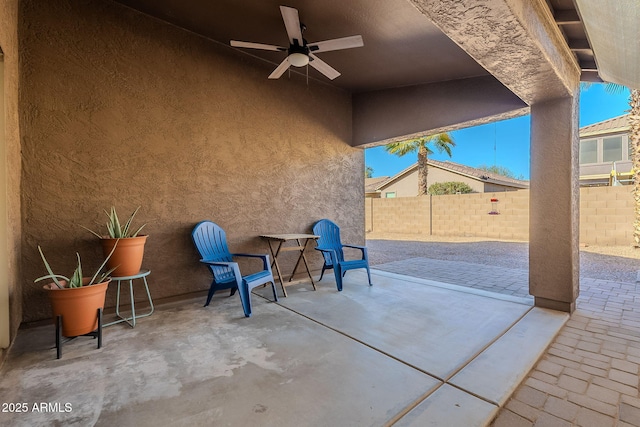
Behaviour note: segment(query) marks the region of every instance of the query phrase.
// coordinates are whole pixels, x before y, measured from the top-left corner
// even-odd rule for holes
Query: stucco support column
[[[536,306],[571,312],[575,309],[575,302],[579,294],[579,176],[578,153],[579,149],[578,120],[578,93],[577,88],[573,97],[560,98],[538,103],[531,106],[531,178],[530,201],[529,286],[530,294],[534,296]]]

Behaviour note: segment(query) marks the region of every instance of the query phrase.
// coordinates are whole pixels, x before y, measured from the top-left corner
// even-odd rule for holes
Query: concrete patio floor
[[[512,396],[500,410],[492,425],[496,427],[571,426],[596,427],[640,427],[640,275],[638,271],[640,256],[636,249],[628,247],[601,247],[602,252],[585,253],[581,250],[580,275],[580,295],[577,301],[577,309],[538,362]],[[460,243],[445,241],[421,242],[370,240],[368,244],[372,257],[377,261],[376,269],[407,274],[508,295],[526,295],[528,287],[527,260],[528,251],[526,243],[487,241],[464,244],[464,250],[460,250]],[[429,258],[420,257],[428,254]]]
[[[71,425],[180,425],[281,426],[412,425],[481,426],[490,423],[569,318],[566,314],[536,308],[526,299],[373,270],[373,287],[367,286],[365,272],[353,271],[346,274],[344,291],[338,294],[331,276],[322,280],[314,293],[308,283],[288,287],[289,296],[277,304],[255,295],[253,317],[244,319],[238,297],[216,296],[208,308],[202,308],[204,298],[161,306],[153,316],[140,320],[134,329],[122,324],[104,328],[104,348],[95,349],[95,340],[81,337],[66,345],[61,361],[55,359],[53,326],[22,329],[1,371],[0,390],[1,402],[26,403],[27,413],[0,412],[1,426]],[[33,411],[42,403],[49,403],[46,413]]]

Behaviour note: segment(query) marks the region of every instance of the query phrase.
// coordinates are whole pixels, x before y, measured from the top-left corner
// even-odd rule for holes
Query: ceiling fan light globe
[[[296,52],[289,55],[287,59],[291,65],[297,67],[301,67],[306,66],[309,62],[309,57],[305,54]]]

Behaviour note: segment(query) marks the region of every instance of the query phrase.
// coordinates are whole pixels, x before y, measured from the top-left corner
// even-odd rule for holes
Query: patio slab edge
[[[508,399],[539,360],[569,318],[569,314],[546,309],[534,307],[508,331],[453,377],[448,383],[479,397],[502,407]]]

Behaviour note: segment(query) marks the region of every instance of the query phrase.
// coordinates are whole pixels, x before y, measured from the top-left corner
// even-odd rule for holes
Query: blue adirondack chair
[[[274,294],[274,300],[278,301],[274,280],[268,255],[236,253],[230,253],[227,245],[226,234],[220,226],[210,221],[202,221],[196,225],[192,232],[192,239],[201,257],[201,262],[207,265],[213,275],[213,279],[208,294],[205,307],[209,305],[215,291],[226,289],[231,289],[230,296],[234,295],[235,291],[239,292],[245,316],[250,318],[252,311],[250,294],[253,288],[270,283]],[[263,266],[261,271],[248,275],[242,276],[237,262],[233,262],[233,257],[252,257],[262,259]]]
[[[322,252],[324,260],[324,264],[322,268],[320,279],[321,281],[325,270],[333,269],[338,291],[343,291],[342,279],[347,270],[365,268],[367,272],[369,285],[372,286],[369,267],[367,249],[365,246],[348,245],[341,243],[339,226],[327,219],[322,219],[313,226],[313,234],[320,236],[315,249]],[[345,260],[343,249],[345,247],[359,249],[362,253],[362,258],[353,260]]]

